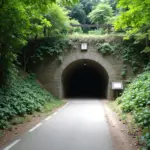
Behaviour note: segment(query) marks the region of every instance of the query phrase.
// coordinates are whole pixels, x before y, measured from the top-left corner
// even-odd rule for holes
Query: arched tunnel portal
[[[75,61],[68,65],[64,70],[62,74],[62,79],[63,93],[63,97],[66,98],[107,98],[107,95],[109,78],[108,74],[104,67],[95,61],[93,60],[85,59],[81,59],[76,61]]]

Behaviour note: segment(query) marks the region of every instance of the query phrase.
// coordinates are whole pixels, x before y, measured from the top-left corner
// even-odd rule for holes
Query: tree
[[[56,2],[56,0],[43,0],[41,3],[41,0],[10,0],[0,0],[0,72],[2,72],[2,75],[1,75],[4,79],[8,73],[8,68],[12,66],[17,57],[17,53],[18,54],[21,47],[27,43],[27,39],[30,38],[37,37],[42,35],[45,28],[49,28],[53,26],[52,25],[51,21],[53,20],[49,20],[45,17],[52,6],[52,2]],[[71,4],[76,1],[79,1],[77,0],[63,0],[62,2],[65,4]]]
[[[74,32],[82,33],[83,32],[81,27],[80,26],[74,27],[70,26],[69,31],[69,33],[76,33]],[[72,19],[70,20],[70,24],[80,25],[81,24],[77,21],[79,20]]]
[[[92,6],[95,4],[91,1],[87,0],[81,0],[81,4],[83,5],[83,8],[87,16],[92,10]]]
[[[111,6],[107,4],[100,3],[100,4],[96,6],[88,16],[91,22],[94,23],[99,24],[103,24],[108,23],[108,22],[113,15],[113,11]]]
[[[92,11],[92,7],[96,5],[101,1],[99,0],[79,0],[81,1],[72,8],[68,8],[70,9],[70,13],[69,15],[72,19],[76,19],[77,20],[81,23],[84,23],[88,24],[92,23],[90,22],[88,17],[87,17],[90,12]]]
[[[117,7],[117,0],[108,0],[108,4],[112,7],[114,14],[115,15],[119,14],[119,11]]]
[[[77,20],[82,24],[91,24],[90,19],[89,21],[88,14],[92,11],[92,7],[93,7],[99,3],[101,1],[99,0],[79,0],[79,3],[74,6],[73,8],[69,8],[70,11],[69,16],[73,19]],[[82,28],[82,29],[85,33],[88,32],[89,28]]]
[[[56,2],[61,4],[62,5],[72,5],[79,2],[79,0],[50,0],[50,2],[52,2],[56,3]]]
[[[70,26],[70,19],[68,15],[68,11],[64,8],[59,6],[60,5],[54,4],[52,4],[49,10],[48,9],[48,13],[45,16],[46,19],[51,22],[52,26],[47,28],[47,36],[51,35],[52,34],[66,32],[66,34],[68,29],[69,31]]]
[[[132,0],[132,2],[128,0],[118,0],[118,5],[116,6],[122,10],[120,13],[120,14],[114,24],[116,30],[120,30],[121,29],[125,31],[128,38],[132,36],[136,36],[138,40],[145,39],[146,41],[146,46],[145,51],[150,51],[149,45],[148,44],[148,40],[150,40],[150,14],[149,16],[150,8],[150,1],[148,0]]]
[[[71,11],[69,15],[72,19],[74,19],[78,20],[81,24],[85,24],[86,22],[86,14],[83,8],[84,8],[83,4],[80,3],[80,4],[75,5]]]

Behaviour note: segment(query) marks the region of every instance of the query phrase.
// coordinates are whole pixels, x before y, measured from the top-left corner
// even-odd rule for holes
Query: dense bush
[[[9,121],[15,117],[16,116],[23,116],[26,114],[31,114],[36,111],[41,111],[44,105],[45,104],[54,100],[56,100],[50,93],[40,87],[40,86],[34,78],[34,76],[30,76],[32,75],[23,78],[21,77],[15,77],[12,81],[11,85],[8,87],[4,87],[0,89],[0,128],[7,128],[9,125]]]
[[[148,72],[145,72],[140,75],[135,79],[133,81],[126,89],[122,95],[122,96],[117,99],[118,104],[120,104],[122,109],[122,111],[126,113],[131,112],[134,118],[136,123],[142,128],[144,132],[142,137],[141,140],[142,142],[143,140],[146,146],[146,149],[150,150],[150,71],[146,71]]]
[[[105,34],[105,33],[104,29],[100,28],[101,29],[94,30],[90,30],[89,29],[88,34],[97,35],[101,35]]]
[[[102,44],[97,44],[97,48],[98,52],[102,53],[104,55],[108,55],[112,53],[113,53],[113,47],[108,43],[104,43]]]
[[[57,36],[53,36],[45,38],[41,38],[36,40],[29,40],[27,45],[24,47],[23,47],[22,51],[19,56],[18,59],[19,62],[22,67],[23,67],[24,71],[30,70],[31,66],[37,66],[37,63],[39,63],[47,58],[52,59],[54,57],[61,61],[62,63],[62,58],[61,56],[63,51],[69,49],[70,45],[69,44],[69,38],[68,40],[67,36],[63,36],[58,34]]]

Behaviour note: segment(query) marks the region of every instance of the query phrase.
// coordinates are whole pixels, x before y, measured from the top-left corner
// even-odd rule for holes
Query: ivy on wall
[[[134,39],[130,40],[123,40],[123,37],[122,40],[118,42],[119,41],[113,41],[107,42],[107,41],[103,43],[97,43],[97,51],[102,54],[104,55],[102,56],[110,55],[114,55],[119,59],[120,57],[123,61],[123,65],[121,75],[122,77],[126,77],[127,71],[127,65],[130,65],[132,67],[133,71],[134,74],[138,73],[143,67],[144,65],[148,64],[149,60],[149,58],[147,54],[143,53],[141,53],[142,49],[144,46],[144,44],[142,43],[134,43]]]
[[[88,35],[84,36],[85,35],[75,36],[58,36],[60,35],[52,37],[46,38],[45,38],[34,41],[29,41],[28,46],[24,47],[20,58],[20,61],[25,71],[31,64],[36,64],[41,61],[47,57],[52,58],[56,58],[62,62],[63,60],[62,56],[61,56],[64,50],[68,50],[74,48],[81,43],[85,42],[91,44],[96,45],[96,50],[104,56],[113,55],[118,59],[124,60],[123,61],[123,65],[121,73],[121,76],[125,78],[128,70],[127,67],[129,64],[133,69],[134,74],[138,73],[142,69],[144,65],[148,64],[149,60],[147,53],[141,53],[142,49],[143,51],[144,43],[135,43],[134,39],[128,40],[123,40],[123,36],[119,35],[113,35],[105,36],[107,35],[101,36],[92,36]]]
[[[35,41],[29,41],[27,46],[22,49],[22,52],[19,57],[19,61],[23,67],[26,72],[30,66],[38,63],[48,57],[50,58],[54,57],[58,59],[61,63],[63,60],[61,55],[64,50],[69,49],[70,46],[69,41],[67,37],[59,36],[54,36],[56,37],[51,37],[39,39]]]

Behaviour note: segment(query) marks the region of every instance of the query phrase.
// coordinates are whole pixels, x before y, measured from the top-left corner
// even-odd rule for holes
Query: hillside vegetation
[[[147,71],[139,75],[133,80],[131,84],[128,85],[128,86],[123,93],[117,100],[118,105],[121,107],[123,113],[128,114],[126,113],[131,113],[132,117],[133,116],[135,123],[141,128],[143,132],[143,136],[140,138],[140,142],[143,146],[144,144],[143,150],[149,150],[150,148],[150,71]]]
[[[28,73],[33,71],[32,68],[48,57],[52,60],[56,57],[62,64],[63,60],[63,52],[74,47],[76,43],[86,42],[90,42],[95,45],[98,52],[104,56],[107,55],[114,55],[114,57],[123,59],[123,65],[121,73],[122,78],[127,80],[128,66],[129,64],[132,68],[133,72],[135,76],[140,73],[142,73],[130,83],[121,96],[116,100],[123,113],[127,114],[129,113],[133,116],[134,120],[141,128],[143,132],[143,136],[141,138],[141,143],[144,145],[143,150],[150,150],[150,71],[143,71],[144,67],[150,68],[150,17],[149,13],[150,9],[150,0],[90,0],[23,0],[0,0],[0,129],[9,128],[12,124],[12,120],[15,118],[24,116],[27,114],[32,114],[37,111],[43,111],[48,104],[50,109],[63,103],[53,96],[40,86],[33,75],[21,76],[15,71],[18,69],[13,69],[14,67],[18,68],[19,67]],[[74,27],[70,25],[74,23]],[[88,27],[84,25],[88,23]],[[94,24],[96,24],[92,27],[89,27]]]
[[[11,83],[9,83],[9,88],[8,86],[4,86],[4,87],[0,89],[0,129],[10,128],[12,119],[19,116],[23,117],[24,116],[27,114],[33,114],[35,111],[40,112],[44,110],[47,105],[49,105],[49,111],[50,111],[55,107],[59,106],[64,103],[63,102],[56,98],[50,93],[41,87],[39,83],[36,81],[34,76],[32,75],[28,75],[25,77],[20,76],[16,74],[11,74]]]

